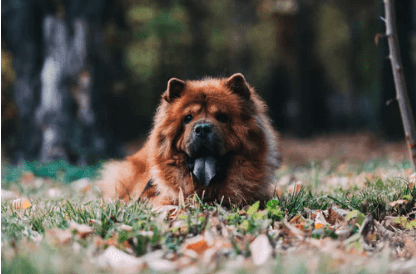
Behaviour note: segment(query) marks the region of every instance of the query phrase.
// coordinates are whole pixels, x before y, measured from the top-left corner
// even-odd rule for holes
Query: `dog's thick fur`
[[[198,81],[184,81],[173,78],[169,81],[154,119],[154,126],[143,148],[135,154],[122,161],[114,161],[105,165],[99,185],[105,197],[118,197],[125,200],[141,197],[156,206],[177,204],[181,191],[185,198],[196,194],[205,201],[222,200],[222,204],[250,204],[258,200],[265,201],[271,198],[273,193],[274,171],[280,166],[280,157],[278,149],[278,134],[274,130],[266,113],[267,106],[241,74],[235,74],[228,78],[215,79],[209,78]]]

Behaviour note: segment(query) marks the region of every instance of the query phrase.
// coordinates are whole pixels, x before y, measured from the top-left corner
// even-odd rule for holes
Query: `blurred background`
[[[384,8],[382,0],[176,0],[122,0],[118,1],[106,0],[3,0],[1,4],[1,128],[2,161],[18,164],[34,160],[42,162],[63,159],[74,164],[93,164],[102,159],[130,154],[140,147],[151,127],[152,120],[158,101],[170,78],[197,79],[204,76],[227,77],[236,72],[242,72],[248,81],[268,103],[275,127],[283,133],[284,153],[291,162],[322,158],[341,152],[364,160],[373,156],[398,153],[400,158],[407,154],[404,143],[389,143],[403,140],[403,130],[395,93],[384,30]],[[414,115],[416,106],[416,0],[396,0],[398,32],[408,91]]]

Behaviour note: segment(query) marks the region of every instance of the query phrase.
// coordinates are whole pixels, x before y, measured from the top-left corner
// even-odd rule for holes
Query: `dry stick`
[[[400,56],[400,52],[397,35],[396,18],[394,4],[394,0],[384,0],[386,19],[385,17],[386,31],[389,47],[389,58],[391,62],[396,91],[396,98],[399,104],[404,130],[414,170],[416,170],[416,131],[415,122],[412,113],[411,107],[409,102],[402,63]]]

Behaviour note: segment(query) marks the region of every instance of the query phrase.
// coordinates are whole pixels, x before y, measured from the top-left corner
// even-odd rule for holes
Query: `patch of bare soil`
[[[373,134],[368,132],[362,132],[351,134],[347,133],[339,134],[333,134],[317,136],[309,139],[301,139],[283,135],[281,145],[282,154],[285,163],[298,165],[313,161],[322,161],[325,159],[330,159],[339,162],[363,162],[371,160],[384,158],[399,161],[408,160],[409,155],[405,141],[397,142],[389,142],[377,137]]]

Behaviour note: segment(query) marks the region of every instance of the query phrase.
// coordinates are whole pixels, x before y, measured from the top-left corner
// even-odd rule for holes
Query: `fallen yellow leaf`
[[[28,199],[26,198],[21,198],[12,201],[12,208],[16,210],[21,209],[26,209],[32,206]]]
[[[23,209],[25,209],[31,207],[31,203],[28,201],[24,201],[23,204]]]

